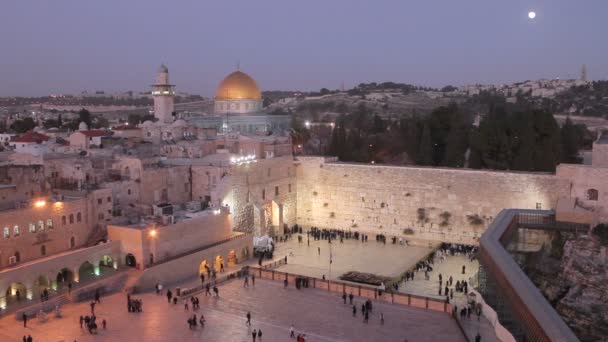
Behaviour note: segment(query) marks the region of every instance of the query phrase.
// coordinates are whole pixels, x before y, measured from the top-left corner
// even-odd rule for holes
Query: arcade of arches
[[[119,252],[118,245],[106,244],[107,246],[102,245],[83,250],[77,251],[49,260],[45,260],[24,266],[2,270],[0,280],[0,308],[5,309],[25,305],[30,300],[40,300],[45,291],[51,297],[58,294],[67,292],[70,285],[74,288],[95,280],[115,273],[119,266],[118,260]]]

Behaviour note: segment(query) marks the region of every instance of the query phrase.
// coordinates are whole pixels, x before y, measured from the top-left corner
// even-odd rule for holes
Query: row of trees
[[[109,124],[107,119],[101,116],[93,116],[87,109],[81,109],[78,113],[78,117],[70,120],[64,120],[61,114],[58,115],[57,119],[47,119],[42,123],[44,128],[52,128],[52,127],[61,129],[78,130],[80,122],[85,122],[90,129],[97,128],[106,128]],[[26,118],[14,121],[9,127],[9,131],[16,133],[24,133],[37,127],[37,124],[32,117],[26,117]],[[6,127],[0,127],[0,131],[6,131]]]
[[[559,162],[574,163],[580,162],[577,155],[579,149],[592,143],[593,138],[583,125],[575,125],[568,119],[561,128],[550,113],[542,110],[517,106],[493,106],[481,121],[478,127],[473,124],[474,116],[467,106],[452,105],[436,108],[428,117],[414,116],[397,120],[388,120],[382,118],[361,104],[353,113],[340,115],[333,130],[327,154],[339,156],[340,160],[366,163],[373,162],[487,169],[534,171],[553,171]]]

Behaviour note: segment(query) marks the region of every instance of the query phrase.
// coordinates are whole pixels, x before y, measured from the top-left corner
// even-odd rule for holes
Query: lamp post
[[[156,226],[153,226],[149,232],[149,235],[152,241],[152,251],[150,254],[150,259],[149,261],[151,267],[154,263],[154,261],[156,253],[156,240],[158,233]]]

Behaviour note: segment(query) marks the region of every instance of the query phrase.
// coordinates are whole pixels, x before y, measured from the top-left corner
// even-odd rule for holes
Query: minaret
[[[586,64],[583,64],[581,74],[581,80],[584,82],[588,81],[587,80],[587,75]]]
[[[152,85],[152,94],[154,101],[154,114],[160,123],[169,123],[173,122],[174,100],[175,93],[174,90],[174,85],[169,84],[169,76],[168,69],[163,63],[159,69],[156,80],[156,84]]]

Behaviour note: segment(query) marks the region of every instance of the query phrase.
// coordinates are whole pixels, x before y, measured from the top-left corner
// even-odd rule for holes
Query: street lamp
[[[34,205],[35,207],[40,208],[45,206],[46,205],[46,201],[44,200],[39,200],[34,203]]]

